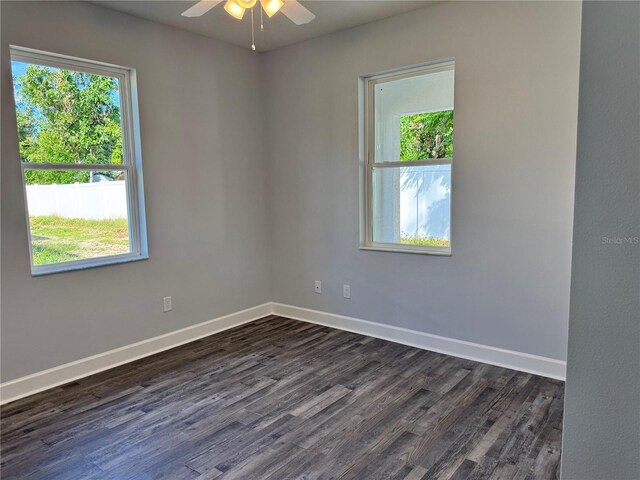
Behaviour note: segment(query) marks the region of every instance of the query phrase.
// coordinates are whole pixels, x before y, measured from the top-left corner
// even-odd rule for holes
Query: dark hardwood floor
[[[1,475],[3,480],[18,478],[61,479],[330,479],[553,479],[558,477],[564,388],[562,382],[404,346],[385,341],[279,317],[270,317],[8,404],[2,408]]]

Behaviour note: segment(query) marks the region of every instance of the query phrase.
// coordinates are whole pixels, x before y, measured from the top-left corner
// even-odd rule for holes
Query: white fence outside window
[[[26,185],[29,214],[31,216],[50,216],[55,215],[66,218],[78,218],[100,220],[104,219],[127,218],[126,188],[125,181],[114,181],[110,182],[82,183],[59,185]]]

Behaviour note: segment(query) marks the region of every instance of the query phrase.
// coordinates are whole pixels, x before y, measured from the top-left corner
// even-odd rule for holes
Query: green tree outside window
[[[29,64],[22,75],[14,79],[16,91],[16,107],[20,153],[22,161],[29,163],[121,164],[123,152],[118,93],[118,82],[115,78]],[[26,184],[65,184],[89,181],[90,171],[64,171],[26,170]]]

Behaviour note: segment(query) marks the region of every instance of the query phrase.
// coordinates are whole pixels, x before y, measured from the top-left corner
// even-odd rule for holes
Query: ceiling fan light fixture
[[[283,0],[260,0],[263,9],[268,16],[271,17],[281,9],[284,4]]]
[[[243,8],[248,9],[252,8],[256,5],[257,1],[258,0],[235,0],[238,5]]]
[[[230,15],[238,20],[242,20],[245,12],[245,8],[240,5],[236,0],[227,0],[224,6],[225,11]]]

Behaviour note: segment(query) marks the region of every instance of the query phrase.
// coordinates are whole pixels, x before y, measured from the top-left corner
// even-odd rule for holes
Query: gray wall
[[[566,356],[573,207],[580,28],[580,3],[527,3],[447,2],[264,54],[267,94],[267,149],[271,197],[273,301],[356,317],[450,337],[564,360]],[[456,137],[453,186],[453,254],[452,258],[359,250],[358,76],[449,57],[456,57]],[[342,299],[342,283],[352,285],[352,300]],[[323,280],[323,294],[313,294],[313,280]]]
[[[74,2],[33,4],[1,2],[2,145],[2,271],[2,382],[269,301],[270,297],[267,222],[266,170],[262,153],[262,110],[261,63],[259,57],[247,50],[84,3]],[[34,278],[30,277],[26,227],[10,77],[8,49],[10,44],[56,52],[137,68],[150,260],[141,262]],[[174,312],[162,313],[162,296],[173,295]]]
[[[640,2],[585,2],[583,10],[574,239],[568,361],[562,465],[562,477],[567,480],[637,480],[640,476]]]
[[[272,300],[564,360],[566,352],[575,157],[580,14],[579,3],[444,3],[262,55],[84,3],[2,3],[2,380],[5,381]],[[142,262],[36,278],[30,276],[14,114],[10,88],[8,46],[14,44],[135,67],[138,73],[150,260]],[[453,254],[451,258],[359,251],[358,76],[451,56],[456,58],[456,157],[454,161]],[[162,314],[161,297],[173,295],[174,312]],[[342,299],[342,283],[352,284],[352,300]],[[323,295],[313,294],[314,279],[323,280]]]

